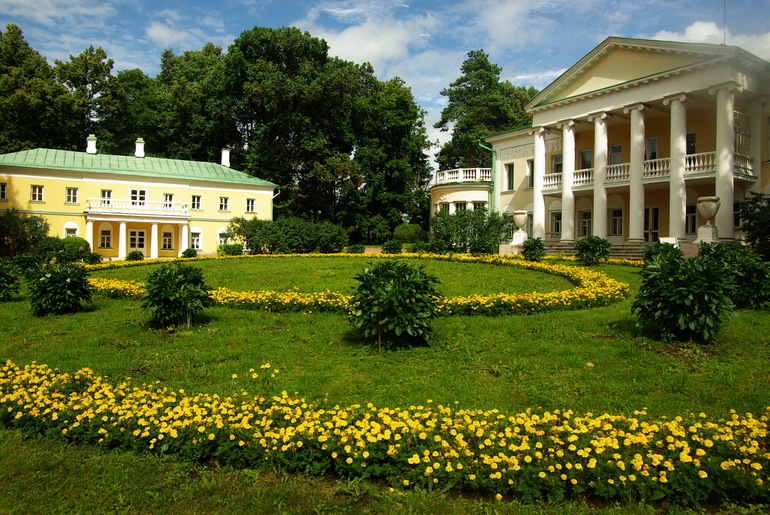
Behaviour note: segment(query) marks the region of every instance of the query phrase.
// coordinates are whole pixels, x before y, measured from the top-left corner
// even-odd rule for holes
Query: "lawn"
[[[207,309],[207,322],[191,329],[168,333],[148,329],[138,301],[96,298],[94,304],[78,315],[32,318],[25,300],[0,304],[0,348],[3,356],[20,365],[36,361],[71,373],[85,366],[118,382],[130,376],[133,381],[225,396],[241,390],[264,395],[286,391],[311,401],[399,408],[429,404],[515,413],[530,409],[625,414],[647,407],[651,417],[686,415],[694,411],[716,417],[745,412],[764,413],[770,385],[770,354],[766,335],[770,333],[770,313],[744,311],[727,323],[717,343],[710,346],[656,343],[639,335],[630,312],[631,298],[610,306],[529,316],[486,317],[448,316],[436,320],[434,339],[430,346],[378,355],[373,343],[361,341],[342,316],[333,314],[273,313],[218,307]],[[194,498],[197,490],[210,487],[215,498],[246,510],[242,494],[223,486],[222,473],[256,490],[254,474],[266,483],[256,496],[270,501],[288,497],[292,490],[299,492],[299,504],[283,508],[306,512],[310,506],[354,508],[357,495],[370,510],[393,504],[420,511],[471,511],[482,508],[485,501],[472,501],[434,493],[392,492],[374,485],[253,471],[203,470],[169,460],[147,462],[145,456],[107,455],[46,440],[22,440],[14,431],[4,431],[0,440],[0,456],[10,456],[22,447],[25,460],[4,478],[0,505],[31,512],[51,504],[19,493],[27,480],[47,493],[46,480],[41,481],[42,454],[62,455],[57,467],[67,471],[71,459],[82,460],[86,475],[102,469],[112,481],[121,481],[126,470],[113,470],[103,462],[113,459],[140,474],[158,474],[161,485],[169,483],[167,474],[182,474],[184,488],[160,486],[152,491],[165,500]],[[327,289],[343,291],[356,284],[351,279],[366,261],[358,258],[285,258],[199,261],[209,284],[236,289],[299,289],[309,292]],[[484,264],[418,261],[442,280],[445,295],[562,290],[570,286],[565,279],[542,273]],[[161,504],[154,504],[137,479],[124,507],[153,512]],[[608,275],[638,288],[637,268],[604,265],[598,268]],[[150,266],[97,272],[92,275],[144,281]],[[280,372],[268,380],[250,381],[249,370],[268,362]],[[86,511],[90,506],[71,499],[71,511]],[[67,488],[90,490],[90,482],[76,482]],[[584,508],[574,503],[559,508],[581,513]],[[217,508],[198,500],[199,509],[207,511]],[[508,503],[507,509],[530,509]],[[631,513],[640,507],[626,506]]]

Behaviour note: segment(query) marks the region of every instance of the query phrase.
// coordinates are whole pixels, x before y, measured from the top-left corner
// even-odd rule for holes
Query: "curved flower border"
[[[575,288],[561,291],[545,293],[474,295],[451,297],[437,297],[436,301],[440,315],[471,315],[534,314],[548,311],[580,309],[605,305],[626,298],[630,290],[630,285],[615,280],[597,271],[583,267],[525,261],[521,257],[496,255],[473,256],[465,254],[402,254],[397,257],[413,259],[425,259],[492,264],[515,267],[563,276],[575,284]],[[310,293],[304,293],[293,290],[285,292],[265,291],[236,291],[221,287],[211,291],[211,296],[218,304],[249,309],[279,312],[295,311],[304,312],[327,312],[344,313],[349,309],[352,296],[330,291]],[[144,292],[144,286],[141,282],[101,278],[90,278],[89,282],[98,291],[114,297],[141,296]],[[193,258],[182,261],[209,259],[261,259],[319,257],[350,257],[374,259],[393,258],[392,254],[302,254],[298,255],[267,255],[214,258]],[[163,262],[169,260],[145,260],[137,262],[115,262],[87,266],[90,271]],[[615,264],[628,264],[622,261]]]
[[[522,500],[545,498],[555,500],[584,493],[609,498],[648,500],[667,499],[683,505],[701,502],[770,502],[770,406],[760,415],[732,413],[725,418],[714,419],[704,413],[654,418],[645,410],[634,411],[633,416],[533,410],[513,414],[492,410],[471,410],[432,404],[402,408],[378,408],[371,404],[342,407],[310,403],[286,394],[267,397],[251,395],[242,387],[232,396],[174,391],[158,384],[134,386],[125,381],[114,386],[87,368],[69,375],[35,362],[22,368],[8,360],[0,371],[0,424],[30,433],[58,435],[72,441],[106,448],[174,455],[199,462],[214,459],[223,464],[252,467],[279,465],[291,471],[303,470],[319,474],[332,471],[341,476],[383,479],[394,487],[448,488],[494,494],[498,500],[507,494]],[[260,375],[271,374],[269,363],[245,375],[253,386],[259,385]]]

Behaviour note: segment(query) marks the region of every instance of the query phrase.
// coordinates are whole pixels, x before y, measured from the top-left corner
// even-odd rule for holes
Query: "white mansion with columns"
[[[740,48],[731,46],[632,39],[609,37],[547,87],[525,107],[534,119],[532,125],[485,137],[493,152],[493,168],[438,171],[431,193],[433,209],[453,211],[483,206],[495,211],[527,210],[529,218],[527,233],[555,245],[573,245],[575,240],[593,234],[610,240],[614,245],[640,245],[666,237],[685,243],[695,241],[699,226],[706,223],[695,208],[698,197],[718,196],[722,203],[714,221],[720,240],[731,241],[740,237],[735,207],[751,191],[770,193],[770,101],[770,63]]]

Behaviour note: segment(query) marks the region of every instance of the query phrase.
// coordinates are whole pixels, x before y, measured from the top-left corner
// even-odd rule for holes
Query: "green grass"
[[[378,407],[457,403],[462,408],[494,408],[510,412],[540,407],[627,414],[647,406],[652,417],[673,416],[693,411],[718,416],[733,410],[756,413],[767,407],[770,382],[770,312],[742,312],[726,324],[716,345],[658,344],[639,335],[630,312],[631,299],[607,307],[520,317],[443,317],[436,320],[432,346],[377,355],[375,342],[361,342],[343,316],[328,314],[275,314],[220,307],[207,309],[208,322],[187,331],[164,333],[148,329],[138,301],[97,298],[93,306],[76,315],[33,318],[25,300],[0,304],[0,353],[20,365],[35,361],[70,372],[86,366],[117,381],[129,376],[138,382],[161,382],[175,389],[227,394],[243,388],[253,393],[295,392],[311,401],[327,397],[332,404],[373,403]],[[103,501],[122,511],[243,511],[328,511],[401,509],[422,512],[467,512],[501,507],[438,493],[390,493],[374,485],[251,471],[215,470],[142,456],[109,455],[38,439],[24,440],[17,433],[0,432],[0,457],[20,456],[13,468],[6,468],[0,490],[0,506],[24,512],[49,510],[66,491],[69,499],[58,511],[102,511],[98,491],[104,490]],[[264,261],[274,268],[254,270],[262,289],[277,289],[286,284],[302,284],[303,291],[338,290],[366,261],[341,259],[293,258]],[[549,276],[497,266],[420,261],[428,270],[466,293],[479,292],[479,284],[508,285],[539,290]],[[257,267],[249,260],[200,261],[208,283],[238,289],[254,288],[243,267]],[[267,362],[282,372],[268,385],[250,383],[245,372]],[[637,269],[607,265],[599,268],[610,276],[638,287]],[[100,272],[96,275],[143,280],[149,270],[148,266]],[[588,513],[579,503],[553,507],[557,512]],[[511,512],[536,513],[539,507],[505,504]],[[129,481],[125,493],[98,485]],[[47,461],[56,464],[50,476],[44,470]],[[68,477],[60,484],[51,484],[57,474]],[[635,514],[641,506],[621,508]],[[103,473],[103,482],[89,478]],[[144,484],[152,479],[155,489]]]

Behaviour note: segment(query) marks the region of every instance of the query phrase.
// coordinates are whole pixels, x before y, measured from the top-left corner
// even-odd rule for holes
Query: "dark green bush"
[[[731,297],[737,309],[761,309],[770,306],[770,263],[762,261],[759,255],[753,249],[731,244],[713,244],[703,243],[700,248],[699,256],[719,262],[734,279],[737,287],[732,291]]]
[[[32,311],[34,315],[39,316],[54,314],[70,313],[78,311],[82,308],[81,302],[90,302],[92,294],[92,289],[87,280],[88,273],[82,265],[71,263],[50,263],[38,267],[28,275],[29,281],[29,296]]]
[[[407,245],[406,246],[409,252],[420,253],[428,251],[428,242],[418,241]]]
[[[243,244],[220,244],[218,247],[218,254],[225,256],[237,256],[243,254]]]
[[[308,253],[317,251],[325,253],[336,253],[341,251],[347,243],[347,235],[342,228],[329,222],[317,223],[306,221],[299,218],[282,218],[275,221],[236,218],[231,221],[228,231],[235,237],[244,242],[244,246],[253,254],[274,253],[282,254],[295,253]]]
[[[343,228],[329,222],[325,222],[320,224],[315,224],[316,236],[316,241],[317,251],[321,253],[340,253],[348,242],[348,237]]]
[[[377,338],[379,344],[388,348],[394,348],[425,344],[431,337],[433,320],[438,313],[434,300],[436,294],[435,285],[439,283],[438,279],[424,272],[424,267],[415,267],[410,264],[396,260],[383,260],[370,264],[354,278],[361,283],[355,290],[348,317],[349,321],[368,338]]]
[[[473,241],[476,249],[497,252],[497,246],[506,236],[514,226],[512,218],[506,214],[490,213],[483,209],[459,211],[453,214],[442,212],[437,213],[431,219],[431,229],[430,240],[441,240],[446,242],[448,252],[468,252]]]
[[[138,261],[143,260],[145,256],[144,255],[141,251],[135,250],[128,253],[125,259],[127,261]]]
[[[681,249],[670,243],[665,243],[655,242],[657,243],[652,243],[646,246],[643,252],[644,261],[647,262],[651,261],[654,256],[663,256],[667,258],[683,258],[684,255]]]
[[[747,241],[760,256],[764,261],[770,261],[770,195],[754,192],[750,192],[750,197],[741,202],[739,210],[741,223],[741,230],[745,232]]]
[[[674,338],[685,341],[711,342],[716,336],[723,322],[733,315],[734,307],[731,297],[736,285],[734,279],[718,261],[702,256],[686,259],[670,255],[657,255],[644,265],[641,273],[642,283],[639,292],[632,306],[632,311],[638,315],[640,326],[656,337],[666,339]]]
[[[585,266],[593,266],[608,259],[611,253],[611,243],[607,240],[598,236],[591,235],[577,241],[575,246],[576,250],[576,257],[579,262]]]
[[[540,237],[536,238],[529,238],[522,243],[522,254],[525,260],[530,261],[538,262],[546,255],[544,243]]]
[[[352,254],[364,254],[365,252],[365,245],[361,244],[351,244],[353,245],[349,245],[346,249],[346,252]]]
[[[491,237],[480,236],[475,238],[470,241],[468,249],[470,253],[475,255],[486,254],[494,254],[498,253],[499,247],[498,239],[489,238]]]
[[[13,208],[0,211],[0,258],[12,258],[27,253],[35,253],[35,246],[45,238],[50,226],[44,217],[33,215],[28,215]]]
[[[97,264],[101,263],[101,256],[99,253],[95,252],[90,252],[83,258],[83,262],[87,264]]]
[[[181,253],[181,257],[184,258],[192,258],[197,257],[197,250],[192,248],[187,248]]]
[[[401,254],[403,247],[402,242],[394,240],[390,240],[382,244],[382,253],[389,254]]]
[[[176,327],[182,325],[189,326],[196,321],[205,308],[214,304],[214,300],[209,296],[207,287],[204,282],[202,269],[176,262],[163,265],[148,276],[146,282],[146,292],[142,297],[142,309],[150,315],[150,326],[161,328]]]
[[[421,227],[416,224],[403,223],[395,227],[393,234],[393,240],[401,241],[407,243],[411,243],[418,242],[423,240],[423,231]]]
[[[6,259],[0,258],[0,301],[10,300],[19,294],[20,289],[19,272],[13,262]]]
[[[83,238],[75,236],[63,238],[62,243],[63,249],[57,256],[57,261],[68,262],[83,262],[91,253],[90,244]]]
[[[443,254],[447,253],[448,249],[448,244],[443,240],[437,239],[433,239],[428,242],[426,249],[430,253],[439,254]]]

